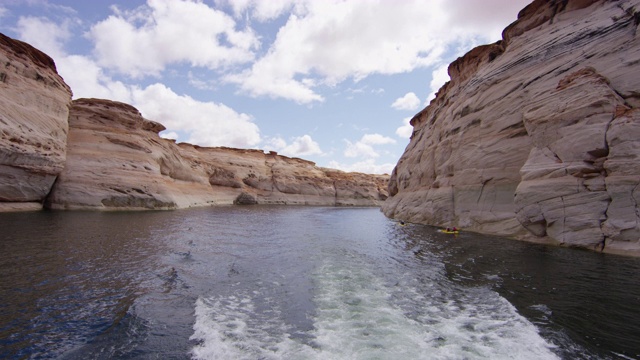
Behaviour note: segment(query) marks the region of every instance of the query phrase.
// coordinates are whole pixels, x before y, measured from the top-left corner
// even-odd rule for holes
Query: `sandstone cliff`
[[[47,206],[54,209],[168,209],[219,204],[272,204],[343,205],[366,206],[379,205],[387,196],[388,177],[344,172],[316,167],[314,163],[302,159],[290,158],[257,150],[246,150],[226,148],[206,148],[160,138],[158,133],[165,128],[157,123],[144,119],[135,107],[118,102],[94,99],[73,100],[69,118],[67,164],[55,184],[47,201]]]
[[[619,253],[640,254],[640,111],[640,37],[638,33],[640,1],[601,1],[589,0],[543,1],[536,0],[520,12],[518,20],[504,30],[502,41],[476,48],[449,65],[450,81],[442,87],[433,101],[411,120],[414,129],[410,142],[392,174],[389,187],[391,196],[382,207],[388,217],[441,226],[456,226],[474,231],[534,241],[561,244]]]
[[[0,211],[37,210],[45,206],[56,209],[169,209],[218,204],[291,204],[377,206],[387,197],[388,177],[344,172],[316,167],[312,162],[260,151],[223,148],[204,148],[160,138],[158,133],[165,129],[162,125],[146,119],[131,105],[106,100],[90,99],[71,100],[71,90],[57,73],[54,62],[50,57],[29,45],[0,34],[0,60],[4,65],[0,71]]]
[[[0,211],[30,210],[42,208],[42,202],[48,193],[56,177],[64,167],[66,152],[68,110],[71,100],[71,91],[58,74],[53,59],[28,44],[0,35],[0,119]]]

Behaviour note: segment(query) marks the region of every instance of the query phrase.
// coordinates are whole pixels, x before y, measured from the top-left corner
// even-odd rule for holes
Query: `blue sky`
[[[162,123],[168,129],[160,135],[203,146],[224,146],[261,149],[313,161],[319,166],[371,173],[390,173],[408,143],[411,129],[407,121],[425,106],[448,77],[445,69],[449,63],[475,46],[499,40],[501,32],[530,1],[519,0],[123,0],[0,0],[0,32],[29,43],[51,56],[55,61],[59,72],[74,92],[74,98],[91,97],[122,101],[136,106],[146,118]]]

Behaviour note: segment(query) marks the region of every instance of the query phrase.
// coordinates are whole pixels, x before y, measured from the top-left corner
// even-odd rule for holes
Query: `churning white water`
[[[199,359],[554,359],[559,358],[550,350],[555,347],[540,336],[535,326],[519,314],[509,302],[490,289],[456,287],[436,272],[429,283],[417,284],[410,272],[381,277],[365,257],[347,253],[341,258],[327,258],[312,272],[313,300],[316,307],[312,318],[313,328],[306,337],[297,337],[286,323],[277,307],[269,307],[269,298],[261,310],[256,307],[255,300],[265,302],[259,291],[249,292],[242,290],[227,296],[200,297],[195,303],[196,320],[192,337],[197,342],[192,351],[193,357]]]

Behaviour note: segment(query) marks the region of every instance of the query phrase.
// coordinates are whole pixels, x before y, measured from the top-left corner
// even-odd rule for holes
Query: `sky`
[[[367,173],[390,174],[408,144],[412,128],[407,122],[428,104],[435,93],[448,79],[447,65],[477,45],[492,43],[501,39],[502,30],[517,18],[517,14],[530,0],[117,0],[0,0],[0,33],[33,45],[53,58],[60,74],[73,91],[73,98],[100,98],[124,102],[135,106],[145,118],[161,123],[167,128],[160,136],[198,145],[259,149],[313,161],[319,166]]]

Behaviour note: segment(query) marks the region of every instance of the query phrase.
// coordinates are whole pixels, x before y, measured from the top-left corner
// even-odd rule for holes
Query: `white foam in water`
[[[301,354],[311,349],[290,339],[285,325],[280,319],[280,314],[274,310],[261,314],[256,313],[252,298],[232,296],[226,299],[200,298],[196,301],[194,332],[190,339],[200,343],[192,349],[192,358],[197,359],[279,359],[290,358],[289,355],[297,353]]]
[[[513,306],[493,291],[481,288],[469,289],[459,288],[447,289],[437,282],[433,294],[420,290],[409,279],[399,288],[391,288],[369,268],[365,261],[354,261],[329,262],[317,270],[314,277],[316,289],[315,299],[316,307],[315,328],[309,335],[315,339],[313,347],[292,338],[278,310],[256,312],[253,296],[238,294],[225,298],[199,298],[196,303],[196,321],[191,339],[199,342],[192,350],[192,358],[201,359],[557,359],[550,344],[539,335],[534,325],[518,314]],[[396,302],[397,293],[403,298]]]
[[[423,359],[429,349],[424,340],[426,335],[422,324],[405,316],[399,308],[391,306],[388,300],[389,296],[381,280],[361,268],[351,267],[343,267],[337,264],[327,264],[319,271],[317,279],[319,287],[316,301],[318,309],[315,323],[316,329],[315,334],[323,354],[320,358],[333,359]]]
[[[316,336],[325,358],[338,359],[558,359],[551,350],[553,346],[540,337],[535,326],[518,314],[513,306],[496,293],[488,289],[467,289],[452,297],[451,291],[440,288],[433,297],[413,286],[403,286],[398,290],[404,298],[402,303],[411,305],[415,314],[410,316],[391,300],[389,289],[380,278],[376,277],[365,263],[361,262],[348,267],[326,264],[318,277],[319,291],[317,301]],[[448,297],[441,294],[448,293]]]

